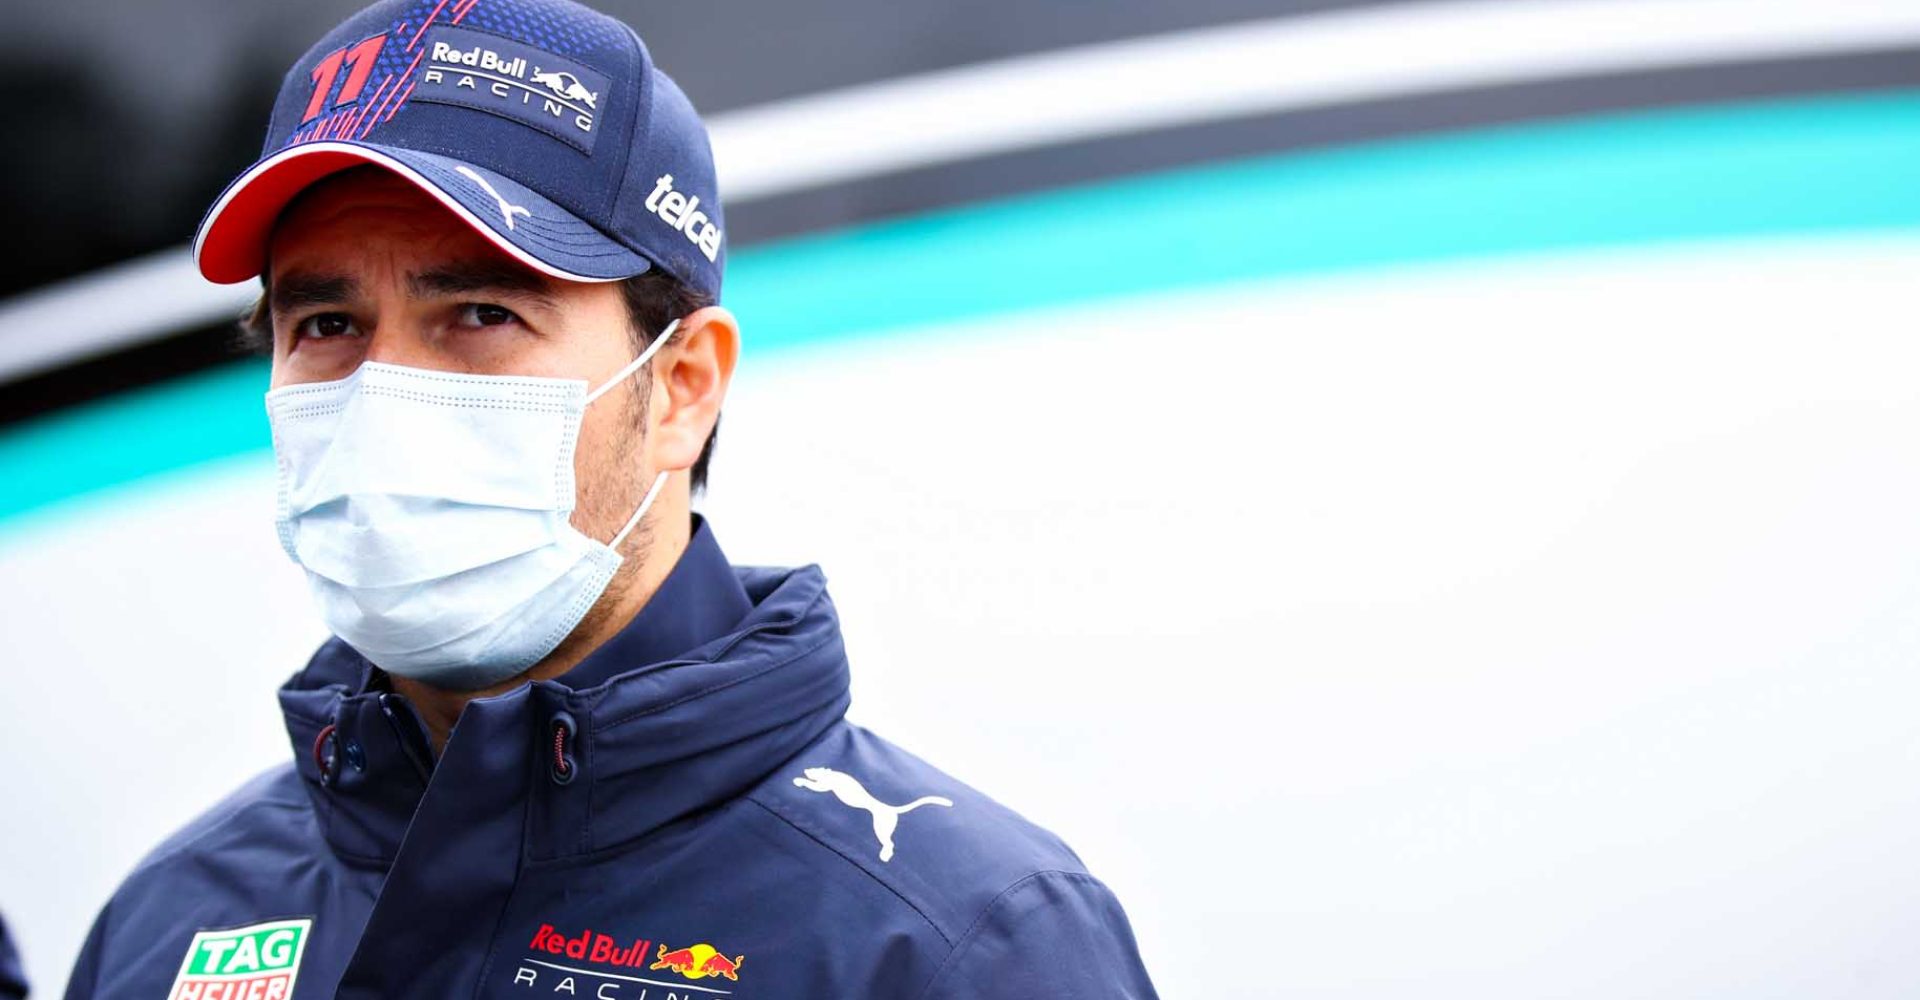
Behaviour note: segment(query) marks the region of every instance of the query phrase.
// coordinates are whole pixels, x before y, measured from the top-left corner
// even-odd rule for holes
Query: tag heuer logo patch
[[[169,995],[169,1000],[289,1000],[312,922],[311,917],[268,922],[224,930],[202,930],[195,934]]]

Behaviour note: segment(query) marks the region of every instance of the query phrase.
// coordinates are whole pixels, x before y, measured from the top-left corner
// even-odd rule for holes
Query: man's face
[[[359,169],[322,181],[295,203],[278,222],[269,245],[269,300],[273,332],[273,387],[343,378],[367,360],[443,371],[578,378],[595,388],[635,357],[629,317],[617,283],[580,283],[544,276],[503,253],[431,197],[385,170]],[[586,409],[575,457],[578,502],[571,521],[590,538],[608,542],[638,506],[652,477],[641,452],[647,392],[639,386],[660,368],[660,358]]]

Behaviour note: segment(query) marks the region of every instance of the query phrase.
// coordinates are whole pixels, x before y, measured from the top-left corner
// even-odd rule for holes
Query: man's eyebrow
[[[273,280],[270,295],[271,310],[275,312],[286,312],[309,306],[342,304],[354,297],[358,290],[356,282],[347,277],[306,272],[293,272]]]
[[[557,307],[557,299],[546,279],[532,270],[512,263],[483,261],[454,264],[411,274],[408,280],[410,295],[416,298],[436,298],[487,292],[508,294],[533,300],[550,308]]]

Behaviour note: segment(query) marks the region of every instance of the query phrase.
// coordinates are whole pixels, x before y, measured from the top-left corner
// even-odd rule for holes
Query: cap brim
[[[363,164],[378,165],[413,183],[511,256],[545,274],[572,281],[601,282],[627,278],[649,270],[649,260],[530,189],[496,173],[447,156],[368,143],[325,141],[300,144],[261,160],[229,185],[203,220],[194,240],[194,258],[203,277],[220,284],[242,283],[262,273],[267,241],[282,210],[303,190],[328,175]]]

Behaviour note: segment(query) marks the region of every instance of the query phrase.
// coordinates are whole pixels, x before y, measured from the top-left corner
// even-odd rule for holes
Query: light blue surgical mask
[[[575,505],[574,453],[585,407],[643,366],[675,333],[676,320],[632,362],[591,393],[582,379],[460,374],[367,361],[341,380],[282,387],[265,395],[279,474],[278,530],[283,548],[304,570],[323,619],[332,632],[381,669],[442,688],[469,691],[498,683],[536,664],[568,636],[605,589],[623,560],[617,550],[657,497],[669,474],[660,472],[626,525],[607,544],[584,536],[568,520]]]

